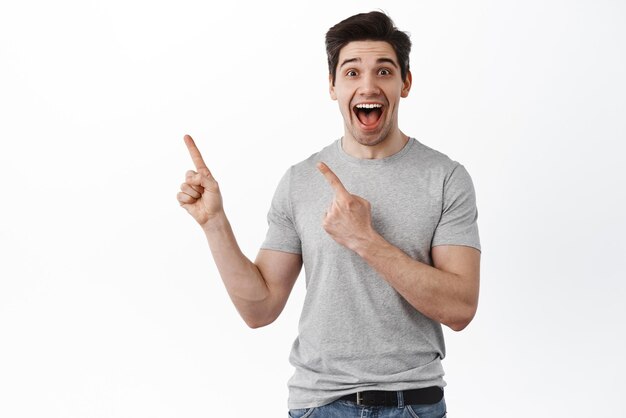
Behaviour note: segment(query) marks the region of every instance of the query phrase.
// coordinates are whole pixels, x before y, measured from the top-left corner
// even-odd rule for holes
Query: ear
[[[335,87],[333,84],[332,74],[329,73],[329,90],[330,96],[332,100],[337,100],[337,97],[335,91]]]
[[[412,84],[412,75],[410,71],[410,69],[407,73],[406,79],[403,83],[402,89],[401,92],[401,97],[405,99],[408,95]]]

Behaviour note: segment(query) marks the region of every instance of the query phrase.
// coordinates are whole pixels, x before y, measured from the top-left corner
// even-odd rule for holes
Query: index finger
[[[193,162],[198,172],[203,171],[209,171],[206,165],[200,152],[191,136],[185,134],[184,141],[188,149]]]
[[[318,170],[322,173],[330,185],[335,191],[336,195],[343,196],[350,195],[350,194],[336,175],[325,163],[319,162],[317,165]]]

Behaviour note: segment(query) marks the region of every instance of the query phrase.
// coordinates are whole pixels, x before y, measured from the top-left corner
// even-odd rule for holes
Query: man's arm
[[[272,250],[260,250],[254,264],[241,252],[226,216],[222,214],[202,227],[204,231],[214,260],[227,291],[237,310],[248,326],[256,328],[271,324],[279,315],[283,309],[302,267],[302,258],[300,254],[296,254]]]
[[[177,198],[179,202],[201,226],[206,236],[214,260],[228,293],[236,308],[246,323],[253,328],[264,326],[274,321],[282,311],[302,267],[302,255],[270,250],[261,250],[253,264],[241,251],[224,211],[218,184],[210,172],[193,140],[190,136],[185,136],[185,141],[197,171],[188,171]]]
[[[472,247],[458,246],[438,246],[432,248],[433,267],[413,259],[376,233],[368,244],[356,249],[357,253],[409,302],[413,307],[426,316],[443,324],[456,331],[464,329],[474,317],[478,305],[480,252]]]
[[[432,250],[433,267],[413,259],[401,250],[388,242],[373,229],[371,222],[371,207],[368,201],[360,197],[349,193],[335,174],[325,164],[320,163],[318,167],[336,193],[323,223],[324,228],[334,240],[357,253],[409,302],[413,307],[426,316],[448,326],[455,331],[463,330],[475,316],[478,300],[480,252],[474,248],[462,246],[436,246]]]

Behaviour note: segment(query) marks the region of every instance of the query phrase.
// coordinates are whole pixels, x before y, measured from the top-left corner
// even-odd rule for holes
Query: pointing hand
[[[200,152],[192,139],[189,135],[185,135],[184,140],[197,171],[187,171],[185,181],[180,188],[181,191],[177,194],[177,199],[180,205],[187,210],[190,215],[201,225],[206,224],[210,219],[223,212],[223,208],[222,199],[218,184],[207,167]]]
[[[317,165],[318,170],[322,173],[335,193],[332,203],[325,216],[322,225],[325,230],[335,241],[344,246],[355,251],[359,248],[369,243],[374,232],[371,223],[371,206],[368,201],[358,196],[349,193],[340,180],[330,168],[325,163],[321,162]]]

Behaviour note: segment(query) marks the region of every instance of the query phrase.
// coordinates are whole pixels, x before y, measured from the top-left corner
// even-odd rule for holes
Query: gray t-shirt
[[[459,163],[411,138],[400,152],[383,159],[359,159],[344,153],[340,139],[289,169],[279,183],[268,214],[269,229],[262,248],[302,254],[306,278],[306,295],[299,323],[299,334],[293,344],[289,360],[296,370],[289,384],[289,409],[322,406],[357,390],[403,390],[434,386],[445,386],[441,361],[446,354],[441,324],[426,317],[416,310],[357,254],[334,241],[322,228],[322,220],[334,196],[333,190],[316,167],[316,162],[323,161],[334,171],[349,192],[371,202],[373,228],[388,241],[418,261],[432,266],[431,247],[441,245],[463,245],[480,249],[474,188],[468,172]]]

